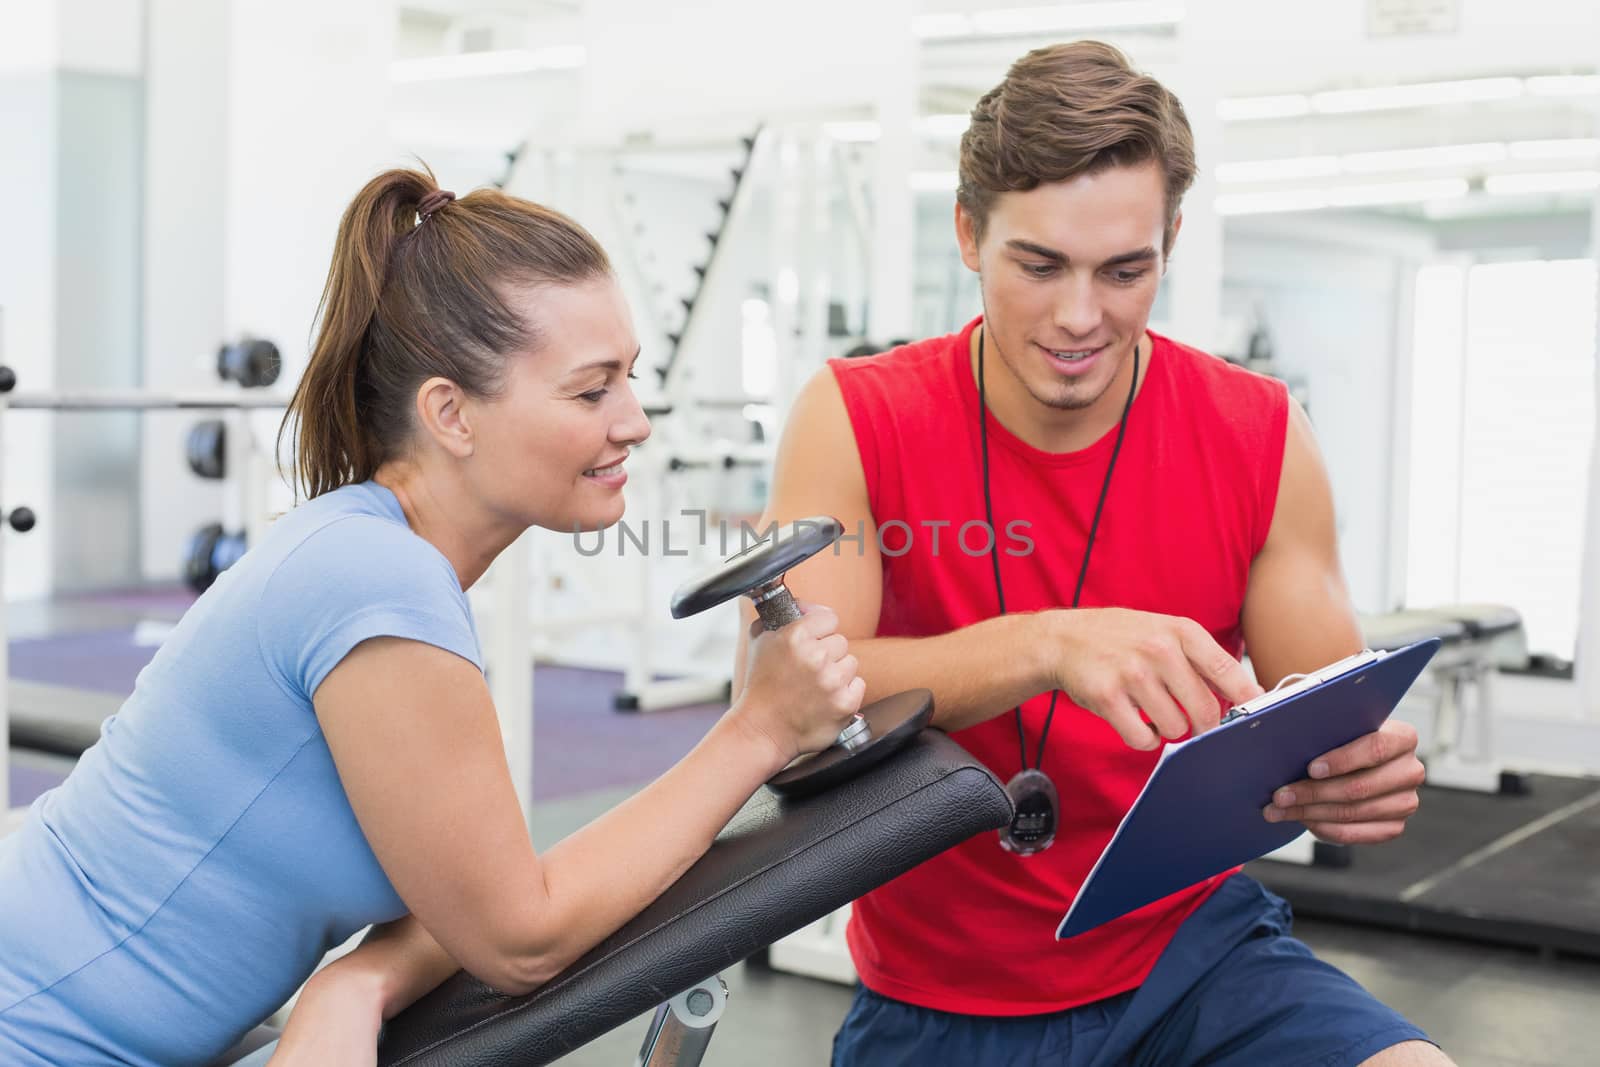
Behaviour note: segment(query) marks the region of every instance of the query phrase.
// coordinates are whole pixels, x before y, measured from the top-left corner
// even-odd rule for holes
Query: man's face
[[[1163,248],[1166,214],[1162,173],[1155,161],[1135,166],[1115,167],[1022,192],[1005,192],[996,197],[980,242],[971,217],[957,205],[957,230],[964,264],[980,274],[985,316],[986,343],[1027,393],[1040,404],[1060,411],[1089,409],[1102,400],[1144,333],[1166,263]]]

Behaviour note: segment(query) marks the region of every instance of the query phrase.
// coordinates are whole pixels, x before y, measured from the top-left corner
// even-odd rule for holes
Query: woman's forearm
[[[459,965],[413,916],[406,916],[398,921],[373,928],[356,953],[368,953],[367,964],[382,977],[379,992],[383,1020],[389,1019],[435,988],[459,969]]]
[[[394,922],[374,926],[357,948],[322,968],[308,982],[300,999],[338,985],[341,995],[359,995],[374,1005],[380,1021],[390,1019],[460,969],[459,964],[442,949],[418,920],[408,915]]]
[[[703,855],[717,834],[763,782],[783,767],[786,758],[765,738],[743,726],[740,715],[725,715],[687,756],[644,789],[541,854],[550,935],[528,979],[531,986],[548,980],[653,901]]]
[[[309,979],[299,995],[270,1062],[273,1067],[296,1067],[329,1063],[372,1064],[382,1023],[404,1009],[459,969],[415,918],[408,916],[395,922],[374,927],[358,948],[324,967]]]

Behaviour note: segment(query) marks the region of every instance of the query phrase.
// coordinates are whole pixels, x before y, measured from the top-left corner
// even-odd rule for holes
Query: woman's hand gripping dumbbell
[[[834,743],[842,731],[854,728],[865,693],[865,683],[858,675],[856,657],[849,653],[847,639],[838,632],[838,618],[830,608],[801,604],[801,617],[780,629],[768,630],[760,619],[752,624],[748,683],[730,710],[745,726],[770,741],[786,765],[804,754],[817,752]]]

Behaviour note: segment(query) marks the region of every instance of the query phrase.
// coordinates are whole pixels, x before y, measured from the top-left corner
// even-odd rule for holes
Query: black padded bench
[[[47,684],[10,680],[8,684],[9,743],[18,748],[76,758],[98,741],[104,720],[119,710],[125,699],[117,695]]]
[[[389,1023],[382,1034],[378,1062],[386,1067],[529,1067],[550,1062],[696,986],[713,992],[717,973],[969,837],[1004,825],[1011,817],[1010,801],[994,776],[941,732],[926,731],[886,762],[823,793],[797,800],[782,800],[764,788],[736,815],[705,856],[655,903],[548,984],[526,997],[506,998],[461,972]],[[648,1062],[699,1062],[697,1052],[679,1061],[669,1057]]]
[[[1368,647],[1390,651],[1429,637],[1438,637],[1443,645],[1427,669],[1432,691],[1431,739],[1423,756],[1430,784],[1484,792],[1517,791],[1523,787],[1523,778],[1502,768],[1496,747],[1493,691],[1497,668],[1526,666],[1528,653],[1521,615],[1512,607],[1494,604],[1455,604],[1426,609],[1412,609],[1362,617],[1363,633]]]

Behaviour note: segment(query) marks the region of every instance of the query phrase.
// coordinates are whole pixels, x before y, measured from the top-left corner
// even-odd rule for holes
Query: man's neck
[[[1112,382],[1092,405],[1080,409],[1059,408],[1041,403],[1018,380],[996,350],[992,338],[985,339],[982,325],[971,334],[970,362],[976,385],[979,343],[984,343],[984,390],[987,409],[1002,426],[1030,446],[1049,453],[1066,454],[1089,447],[1117,426],[1126,405],[1134,363],[1130,349]],[[1138,341],[1140,389],[1148,372],[1153,341],[1146,330]]]

